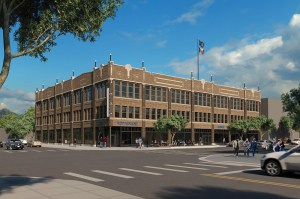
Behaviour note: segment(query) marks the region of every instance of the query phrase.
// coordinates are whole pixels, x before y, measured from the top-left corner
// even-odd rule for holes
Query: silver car
[[[300,172],[300,145],[298,145],[286,151],[281,151],[277,152],[269,153],[263,156],[261,160],[261,167],[268,175],[273,176],[278,176],[285,172]]]

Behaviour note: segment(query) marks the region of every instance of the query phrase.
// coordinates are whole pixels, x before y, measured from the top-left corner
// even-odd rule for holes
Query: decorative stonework
[[[165,78],[156,77],[155,76],[154,81],[158,84],[169,86],[176,86],[182,88],[183,86],[183,85],[182,81],[173,80]]]
[[[125,68],[127,71],[127,76],[129,79],[130,75],[130,71],[132,70],[132,68],[130,64],[127,64],[126,63]]]
[[[219,91],[221,94],[235,96],[239,96],[239,92],[237,91],[228,89],[220,88]]]
[[[204,88],[206,81],[203,79],[200,80],[202,86],[202,90],[204,90]]]

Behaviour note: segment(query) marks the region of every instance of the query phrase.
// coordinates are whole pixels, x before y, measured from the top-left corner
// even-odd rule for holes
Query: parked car
[[[1,140],[0,142],[0,148],[4,147],[3,146],[3,142]]]
[[[261,158],[261,169],[263,169],[268,175],[273,176],[278,176],[284,173],[285,172],[300,172],[300,145],[298,145],[286,151],[282,151],[269,153],[265,155]]]
[[[28,144],[26,140],[24,139],[20,139],[23,144],[26,145]]]
[[[16,139],[8,139],[5,144],[6,149],[9,150],[15,149],[19,149],[23,150],[24,148],[24,144],[20,141],[22,140]]]
[[[42,142],[37,140],[33,140],[29,142],[28,142],[27,146],[30,147],[41,147],[42,146]]]
[[[298,139],[293,139],[295,140],[291,141],[291,144],[295,145],[299,145],[300,144],[300,140]]]

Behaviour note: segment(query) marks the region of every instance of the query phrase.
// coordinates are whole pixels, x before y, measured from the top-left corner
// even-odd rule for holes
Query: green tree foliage
[[[294,123],[293,119],[291,117],[287,116],[282,116],[280,119],[279,124],[279,128],[282,133],[283,131],[283,134],[289,134],[286,136],[282,136],[285,137],[291,137],[291,131],[293,127]]]
[[[242,139],[246,134],[248,132],[251,130],[259,130],[260,132],[260,139],[267,133],[269,134],[271,130],[275,128],[275,125],[273,120],[268,118],[264,116],[260,116],[260,117],[251,118],[242,120],[238,120],[233,122],[229,124],[228,129],[228,130],[232,132],[239,132]]]
[[[179,115],[173,115],[169,118],[165,116],[157,120],[154,124],[154,128],[157,132],[162,133],[160,132],[170,131],[171,135],[171,142],[172,144],[177,131],[180,131],[186,127],[188,122],[183,116]]]
[[[37,0],[0,0],[0,27],[3,32],[3,40],[4,58],[2,68],[0,75],[0,89],[8,76],[12,59],[18,57],[27,55],[46,61],[45,53],[50,51],[52,47],[56,46],[55,40],[62,35],[70,34],[82,41],[88,41],[93,42],[99,36],[103,23],[108,19],[114,17],[118,8],[122,5],[122,0]],[[12,55],[11,48],[11,35],[18,46],[18,52]]]
[[[22,115],[13,114],[5,115],[6,116],[0,118],[0,128],[4,128],[9,135],[9,137],[23,138],[24,137],[30,132],[34,130],[35,122],[35,116],[34,112],[35,112],[33,107],[31,107],[27,109],[27,111]]]
[[[281,98],[283,106],[283,110],[284,112],[288,112],[288,116],[293,120],[293,129],[295,130],[299,130],[300,128],[300,83],[298,87],[298,88],[291,89],[290,91],[286,93],[281,95]]]

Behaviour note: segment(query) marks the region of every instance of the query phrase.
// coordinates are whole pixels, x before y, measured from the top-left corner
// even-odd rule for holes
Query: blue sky
[[[56,78],[60,81],[70,79],[73,70],[76,77],[82,73],[91,71],[95,61],[98,65],[107,63],[111,52],[114,63],[122,65],[129,64],[133,67],[140,68],[143,60],[148,71],[187,78],[192,70],[197,78],[197,39],[205,42],[205,54],[200,57],[200,79],[210,80],[212,74],[215,84],[223,84],[234,87],[243,87],[244,81],[248,89],[260,87],[263,97],[275,98],[279,99],[280,95],[299,85],[300,69],[300,1],[296,0],[283,1],[277,0],[183,0],[126,0],[119,10],[115,18],[106,21],[100,36],[95,43],[82,42],[70,35],[62,37],[57,40],[58,45],[47,55],[48,61],[44,62],[30,57],[20,57],[12,61],[9,77],[0,91],[0,109],[7,108],[18,113],[22,113],[30,106],[34,105],[35,90],[54,85]],[[0,52],[0,59],[3,60],[3,48]],[[13,46],[13,54],[17,47]]]

